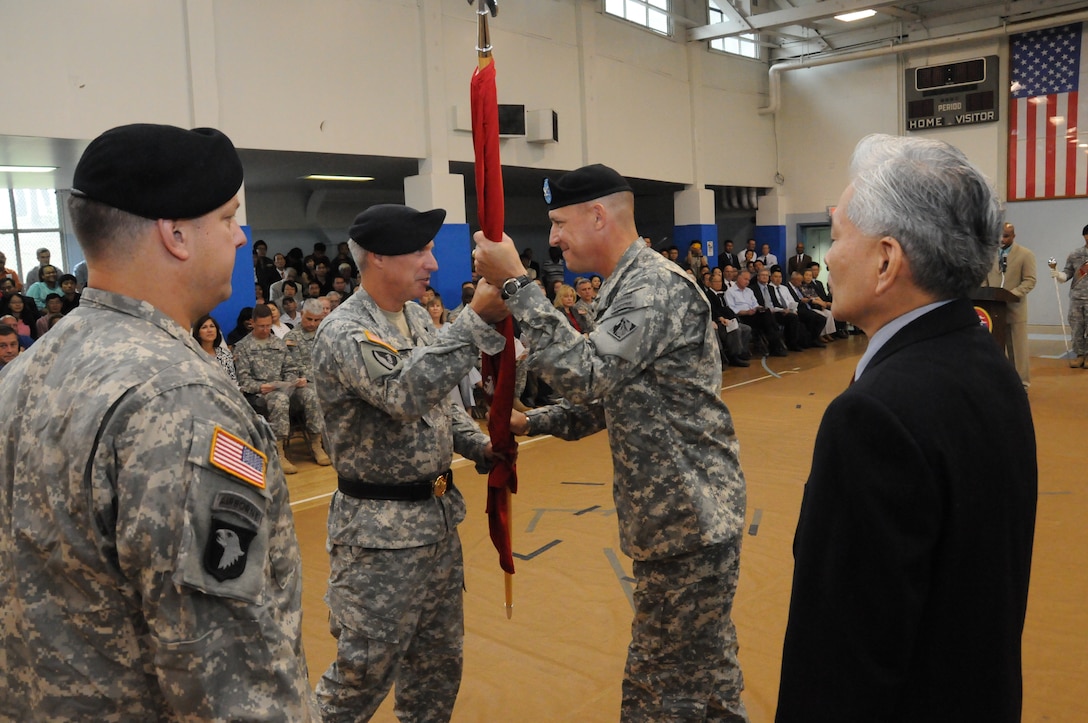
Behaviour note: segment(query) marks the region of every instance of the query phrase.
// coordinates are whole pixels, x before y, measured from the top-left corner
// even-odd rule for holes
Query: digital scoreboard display
[[[998,85],[1000,73],[998,55],[905,70],[905,92],[906,130],[913,131],[998,121]]]

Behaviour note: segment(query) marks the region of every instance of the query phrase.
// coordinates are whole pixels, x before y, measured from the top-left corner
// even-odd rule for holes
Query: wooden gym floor
[[[515,603],[513,618],[507,621],[503,609],[503,576],[487,534],[484,479],[463,461],[454,464],[470,513],[460,528],[466,567],[464,678],[453,716],[456,723],[616,722],[631,615],[630,561],[620,552],[611,487],[612,466],[605,432],[573,443],[547,437],[522,440],[518,469],[520,490],[514,499]],[[791,544],[818,423],[827,404],[846,386],[867,340],[856,335],[819,349],[723,372],[723,396],[734,416],[748,488],[747,526],[734,611],[746,684],[744,699],[753,723],[773,721],[792,573]],[[1039,497],[1030,598],[1024,636],[1024,722],[1088,721],[1088,466],[1084,462],[1088,424],[1088,370],[1068,369],[1060,341],[1033,339],[1031,401],[1038,443]],[[328,570],[325,540],[326,511],[336,474],[309,461],[302,443],[296,440],[289,451],[301,472],[288,478],[304,569],[303,624],[311,681],[315,683],[336,654],[323,599]],[[395,722],[391,694],[373,720]]]

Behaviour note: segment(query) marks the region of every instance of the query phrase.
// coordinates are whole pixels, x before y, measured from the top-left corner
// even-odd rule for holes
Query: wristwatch
[[[532,283],[531,279],[526,275],[522,275],[508,279],[502,284],[502,299],[508,299],[515,295],[518,291]]]

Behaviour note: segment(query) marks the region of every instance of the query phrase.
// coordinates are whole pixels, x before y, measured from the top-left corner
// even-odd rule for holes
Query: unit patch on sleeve
[[[630,362],[636,362],[639,357],[639,350],[644,334],[646,323],[647,307],[628,308],[616,313],[609,310],[607,316],[598,322],[598,327],[590,336],[600,354],[616,356]]]
[[[217,426],[213,435],[209,459],[211,464],[234,477],[264,490],[266,482],[267,459],[264,454],[242,440]]]
[[[360,340],[360,348],[367,373],[373,380],[395,372],[401,366],[401,357],[396,349],[367,330],[364,339]]]
[[[204,567],[207,572],[220,582],[240,577],[245,570],[250,544],[258,531],[229,523],[213,517],[209,535],[206,542],[204,558]]]

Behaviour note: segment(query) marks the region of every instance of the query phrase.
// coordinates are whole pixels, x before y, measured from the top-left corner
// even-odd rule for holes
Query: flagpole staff
[[[1070,343],[1067,335],[1064,312],[1062,306],[1060,285],[1056,277],[1053,279],[1055,287],[1063,338],[1065,344],[1066,352],[1065,356],[1070,354],[1071,350]],[[1056,259],[1052,257],[1048,260],[1048,264],[1052,271],[1056,268]]]
[[[475,1],[477,8],[477,39],[478,69],[483,70],[493,63],[488,16],[497,16],[497,0],[467,0],[471,6]],[[504,531],[509,547],[508,551],[512,557],[512,491],[509,485],[504,485],[500,493],[506,513]],[[504,571],[505,614],[508,619],[512,619],[513,601],[513,577],[511,572]],[[484,173],[483,169],[476,168],[477,174]],[[485,225],[484,218],[480,218],[481,226]],[[491,239],[496,242],[501,240],[501,233],[499,238]],[[513,570],[512,563],[509,569]]]

